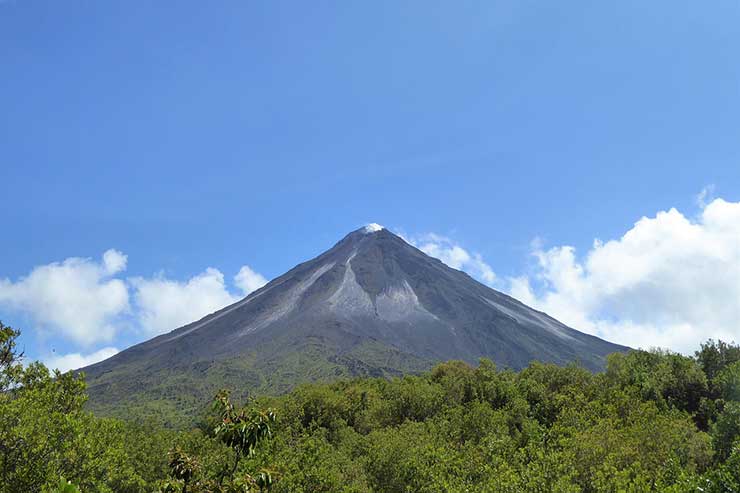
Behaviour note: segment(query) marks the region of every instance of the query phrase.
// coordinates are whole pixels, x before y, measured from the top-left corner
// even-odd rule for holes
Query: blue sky
[[[31,358],[119,349],[153,334],[145,321],[160,316],[163,291],[176,301],[199,295],[202,283],[216,305],[245,293],[232,278],[244,264],[268,279],[325,249],[350,230],[377,221],[481,277],[483,263],[496,274],[486,282],[510,292],[580,328],[628,344],[662,344],[683,351],[705,334],[740,338],[740,330],[727,319],[712,320],[719,332],[711,334],[696,321],[716,310],[711,301],[697,314],[676,315],[669,304],[679,265],[696,265],[691,281],[710,272],[736,272],[740,259],[733,226],[740,193],[740,5],[737,1],[561,2],[502,1],[456,2],[106,2],[7,0],[0,2],[0,172],[4,206],[0,211],[0,319],[24,329],[23,345]],[[76,337],[68,322],[43,311],[61,303],[42,276],[31,284],[33,270],[71,258],[83,258],[65,273],[73,277],[89,267],[78,300],[111,306]],[[609,270],[588,262],[612,252],[642,272],[615,287],[602,279]],[[662,238],[666,254],[657,259],[634,258],[645,253],[641,245],[627,245],[642,216],[654,219],[637,232]],[[708,279],[705,292],[723,293],[722,306],[740,306],[740,290],[730,276],[726,284]],[[657,314],[634,306],[649,290],[663,309]],[[595,237],[617,246],[593,255]],[[706,236],[704,243],[680,243],[697,231]],[[599,298],[584,303],[582,293],[597,290]],[[101,258],[111,248],[127,257],[109,256],[107,265]],[[153,293],[147,319],[143,292]],[[575,289],[563,272],[582,277]],[[454,257],[455,247],[467,252],[469,261]],[[46,289],[42,304],[33,289]],[[711,253],[718,240],[727,251]]]

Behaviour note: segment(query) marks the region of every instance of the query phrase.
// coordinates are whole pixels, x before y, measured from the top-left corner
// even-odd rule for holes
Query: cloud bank
[[[60,263],[56,262],[34,268],[28,275],[14,282],[8,279],[0,279],[0,305],[7,309],[27,313],[41,330],[52,331],[81,345],[111,341],[116,334],[115,319],[129,308],[129,293],[125,281],[111,277],[125,270],[127,257],[117,250],[112,249],[105,252],[100,261],[84,258],[69,258]]]
[[[234,277],[234,284],[241,292],[237,294],[232,294],[225,283],[224,276],[218,269],[208,268],[203,272],[183,282],[169,279],[159,276],[147,279],[143,278],[130,279],[135,292],[135,303],[140,326],[150,335],[157,335],[177,328],[199,319],[237,301],[267,283],[267,279],[245,264]]]
[[[84,348],[112,341],[126,329],[136,327],[137,334],[149,337],[169,331],[196,320],[238,300],[267,283],[266,279],[247,265],[243,265],[233,280],[234,290],[229,289],[221,272],[211,267],[185,281],[171,280],[161,274],[150,277],[122,278],[127,265],[127,256],[117,250],[109,249],[97,260],[76,257],[35,267],[29,274],[16,280],[0,279],[0,308],[28,316],[37,332],[49,336],[56,336]],[[51,357],[46,360],[49,366],[64,369],[77,368],[106,358],[117,352],[116,348],[108,346],[89,354],[75,353]]]
[[[223,307],[234,302],[238,299],[229,292],[225,284],[223,275],[218,269],[208,268],[203,272],[183,282],[157,277],[149,279],[139,278],[131,279],[135,292],[135,299],[138,310],[138,317],[141,327],[150,335],[160,334],[194,321]]]
[[[659,212],[653,217],[644,217],[620,238],[604,242],[595,240],[591,249],[580,258],[573,246],[559,246],[548,249],[535,248],[536,269],[533,276],[510,279],[510,293],[522,301],[548,313],[575,328],[619,343],[645,348],[658,346],[689,353],[709,337],[740,341],[740,204],[715,199],[705,204],[697,218],[690,219],[675,209]],[[701,194],[700,203],[707,197]]]

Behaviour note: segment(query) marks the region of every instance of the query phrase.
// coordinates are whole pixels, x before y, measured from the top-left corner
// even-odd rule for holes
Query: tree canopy
[[[330,492],[644,492],[740,492],[740,346],[709,340],[691,357],[659,350],[610,355],[606,372],[594,374],[575,365],[564,367],[534,362],[520,373],[498,368],[486,359],[474,367],[458,360],[440,364],[427,373],[396,378],[361,378],[301,386],[284,395],[234,403],[226,391],[217,395],[211,413],[194,418],[194,426],[179,430],[164,429],[156,423],[97,417],[86,411],[84,375],[51,372],[38,362],[23,366],[14,344],[19,332],[0,323],[0,493],[25,491],[64,492]]]

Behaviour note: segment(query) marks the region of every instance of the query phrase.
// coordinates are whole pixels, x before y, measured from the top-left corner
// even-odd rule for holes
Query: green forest
[[[497,368],[490,360],[481,360],[476,368],[460,361],[441,363],[427,373],[399,378],[362,378],[299,386],[284,395],[234,403],[226,389],[215,396],[209,412],[193,417],[192,425],[177,430],[131,416],[126,420],[98,417],[87,411],[84,374],[51,372],[40,363],[24,362],[16,344],[19,331],[0,324],[0,492],[83,492],[512,492],[740,492],[740,346],[709,340],[691,357],[661,350],[611,354],[604,372],[595,374],[575,365],[564,367],[534,362],[520,372]]]

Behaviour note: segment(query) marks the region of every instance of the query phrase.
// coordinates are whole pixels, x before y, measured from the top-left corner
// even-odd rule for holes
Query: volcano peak
[[[383,226],[377,223],[370,223],[361,228],[361,229],[364,233],[369,234],[375,233],[385,229]]]
[[[107,360],[86,368],[92,405],[115,402],[124,406],[140,399],[142,393],[160,399],[168,393],[161,380],[175,378],[179,385],[186,381],[202,391],[205,399],[221,386],[242,386],[244,391],[279,392],[305,381],[359,375],[396,375],[428,369],[440,361],[455,359],[475,364],[481,358],[489,358],[502,367],[520,369],[534,360],[563,364],[575,361],[592,370],[603,369],[606,354],[628,349],[575,330],[491,288],[429,256],[374,222],[352,232],[326,252],[297,266],[240,301],[192,323],[121,352]],[[204,375],[220,375],[221,380],[205,385]]]

